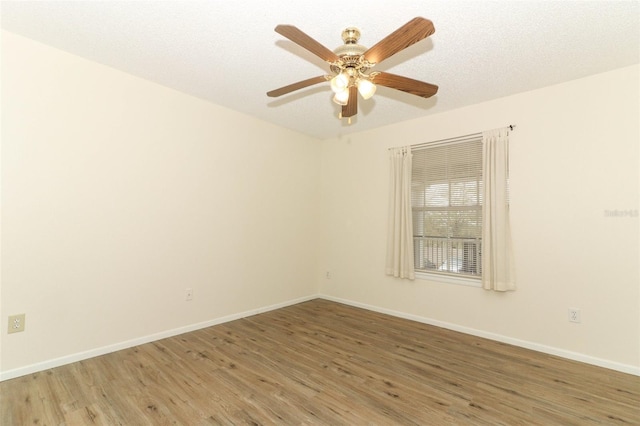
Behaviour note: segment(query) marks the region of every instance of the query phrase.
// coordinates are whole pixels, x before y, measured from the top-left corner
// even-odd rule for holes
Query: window
[[[444,274],[457,277],[480,278],[482,273],[482,163],[482,134],[449,142],[433,143],[413,148],[411,203],[413,216],[414,266],[416,272]]]

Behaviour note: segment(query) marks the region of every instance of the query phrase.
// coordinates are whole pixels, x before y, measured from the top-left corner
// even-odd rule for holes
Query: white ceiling
[[[640,1],[434,1],[322,0],[313,2],[276,0],[230,1],[1,1],[2,27],[7,30],[215,103],[321,139],[348,134],[542,87],[634,64],[640,62]],[[358,26],[363,34],[359,43],[369,47],[417,15],[433,20],[436,30],[433,35],[379,64],[376,68],[439,85],[437,96],[424,99],[381,86],[372,100],[359,102],[359,112],[350,126],[336,118],[340,108],[331,102],[331,93],[327,82],[278,98],[267,98],[266,91],[329,72],[327,64],[273,31],[277,24],[292,24],[332,50],[342,44],[340,31],[349,26]]]

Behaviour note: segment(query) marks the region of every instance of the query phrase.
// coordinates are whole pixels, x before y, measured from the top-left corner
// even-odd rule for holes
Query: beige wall
[[[4,372],[215,319],[316,295],[316,249],[319,193],[320,145],[318,141],[5,32],[2,41],[2,207],[1,368]],[[7,315],[26,312],[26,332],[6,335]],[[195,289],[193,302],[183,300],[188,287]]]
[[[2,167],[0,319],[0,371],[7,377],[192,327],[322,294],[331,298],[625,370],[640,372],[639,218],[606,218],[605,210],[638,210],[639,174],[638,66],[627,68],[385,128],[320,142],[5,32],[2,41]],[[515,123],[512,139],[512,209],[519,289],[512,294],[494,294],[476,288],[426,281],[401,281],[384,276],[387,202],[387,148],[476,132]],[[26,312],[27,332],[6,335],[6,316]],[[582,309],[582,324],[567,322],[568,307]],[[185,288],[194,288],[194,301],[184,302]]]
[[[383,128],[323,142],[322,189],[322,242],[319,266],[320,292],[332,298],[441,325],[640,374],[639,217],[606,218],[605,210],[637,210],[639,189],[639,66],[635,66]],[[511,124],[518,125],[511,138],[511,176],[512,222],[519,290],[506,294],[491,293],[478,288],[420,280],[408,281],[384,276],[388,180],[387,148],[468,134]],[[582,324],[568,323],[568,307],[581,309]],[[441,88],[439,96],[446,96],[446,88]],[[331,279],[325,279],[325,271],[331,271]]]

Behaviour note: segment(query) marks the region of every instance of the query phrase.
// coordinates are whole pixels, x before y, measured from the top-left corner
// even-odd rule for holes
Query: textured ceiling
[[[343,1],[325,0],[313,2],[273,0],[246,1],[4,1],[0,4],[4,29],[255,117],[322,139],[374,128],[429,114],[437,113],[630,65],[640,63],[640,1],[390,1],[361,0]],[[361,29],[360,44],[369,47],[417,15],[433,20],[436,30],[433,35],[379,64],[376,68],[439,85],[437,96],[425,99],[380,86],[373,99],[359,102],[359,112],[350,126],[337,118],[339,107],[331,102],[331,93],[327,82],[278,98],[267,98],[266,91],[329,72],[327,64],[275,32],[276,24],[293,24],[332,50],[342,44],[340,32],[350,25]]]

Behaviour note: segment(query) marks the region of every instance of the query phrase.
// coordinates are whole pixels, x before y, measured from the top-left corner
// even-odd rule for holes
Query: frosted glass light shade
[[[343,73],[341,73],[336,76],[332,78],[330,83],[332,90],[336,93],[338,93],[347,88],[348,84],[349,84],[349,80],[348,76]]]
[[[361,95],[365,100],[371,98],[374,94],[376,90],[376,86],[369,80],[365,79],[360,79],[357,84],[358,90]]]
[[[349,98],[349,90],[346,88],[341,91],[336,93],[333,99],[333,101],[339,105],[347,105]]]

